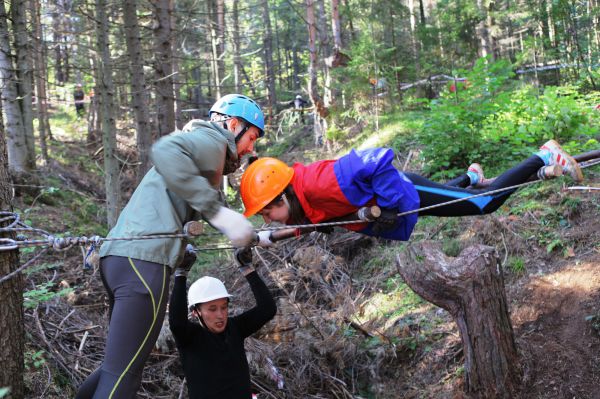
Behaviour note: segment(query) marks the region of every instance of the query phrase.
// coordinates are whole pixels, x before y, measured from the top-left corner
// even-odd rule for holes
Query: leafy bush
[[[465,76],[469,83],[466,90],[459,90],[454,92],[446,91],[442,93],[440,98],[431,102],[431,114],[419,138],[425,146],[424,153],[426,160],[426,172],[436,172],[433,177],[446,177],[466,168],[473,159],[480,159],[480,147],[482,132],[482,128],[487,120],[494,117],[498,110],[506,107],[510,100],[509,92],[503,89],[510,85],[510,80],[513,74],[509,63],[503,61],[495,63],[486,63],[486,59],[479,59],[471,71],[456,71],[455,75]]]
[[[64,288],[57,291],[53,291],[50,289],[54,288],[55,284],[51,282],[47,282],[39,285],[37,285],[35,289],[24,292],[23,296],[24,300],[24,306],[29,309],[34,308],[39,304],[50,300],[54,298],[64,296],[68,294],[73,291],[73,288]]]
[[[510,64],[503,62],[485,64],[481,58],[472,70],[464,73],[469,83],[466,90],[443,93],[440,99],[432,102],[432,112],[419,137],[425,147],[426,172],[432,173],[434,177],[447,177],[463,171],[472,161],[484,162],[489,171],[498,172],[520,161],[534,151],[545,141],[556,138],[569,151],[574,153],[598,147],[598,142],[594,137],[600,132],[597,121],[599,117],[590,105],[590,100],[583,97],[572,87],[547,87],[540,96],[531,86],[515,88],[510,79],[513,75]]]

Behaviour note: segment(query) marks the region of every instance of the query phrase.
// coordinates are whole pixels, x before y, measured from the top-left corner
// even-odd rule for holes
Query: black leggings
[[[76,399],[130,399],[134,399],[141,383],[143,368],[161,330],[166,309],[170,270],[169,266],[118,256],[108,256],[101,259],[101,276],[109,297],[109,327],[103,363],[83,382],[76,395]]]
[[[414,173],[404,172],[414,185],[420,198],[420,207],[422,208],[462,198],[476,194],[480,194],[502,188],[524,183],[541,168],[545,165],[542,159],[534,155],[499,176],[487,187],[483,189],[473,189],[457,187],[462,184],[454,180],[445,184],[436,183]],[[515,190],[515,189],[479,197],[423,211],[418,215],[429,215],[447,217],[488,214],[497,210]]]

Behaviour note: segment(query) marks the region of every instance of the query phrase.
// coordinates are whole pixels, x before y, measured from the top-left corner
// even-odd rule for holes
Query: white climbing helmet
[[[233,297],[227,291],[222,281],[216,278],[208,276],[204,276],[193,283],[188,290],[188,308],[192,308],[197,304],[209,302],[213,300]]]

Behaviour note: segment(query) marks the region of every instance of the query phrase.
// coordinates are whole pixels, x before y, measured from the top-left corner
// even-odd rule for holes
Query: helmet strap
[[[235,143],[237,144],[239,141],[243,136],[249,129],[251,125],[249,123],[245,122],[244,121],[245,125],[244,127],[240,132],[240,133],[235,136]]]
[[[285,204],[288,208],[289,209],[291,209],[291,207],[287,197],[285,193],[282,193],[281,195],[281,199],[283,200]]]

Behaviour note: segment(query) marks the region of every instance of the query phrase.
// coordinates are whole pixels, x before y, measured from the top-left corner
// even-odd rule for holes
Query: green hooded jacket
[[[162,138],[153,145],[151,159],[154,165],[146,174],[120,215],[116,224],[107,237],[128,237],[159,234],[182,234],[184,223],[201,218],[208,220],[215,216],[221,206],[219,190],[223,175],[231,173],[239,167],[239,162],[234,135],[216,124],[200,120],[192,120],[180,131],[176,131]],[[100,248],[100,258],[110,255],[128,257],[175,267],[183,255],[185,244],[183,239],[174,238],[162,239],[111,241],[105,241]]]

